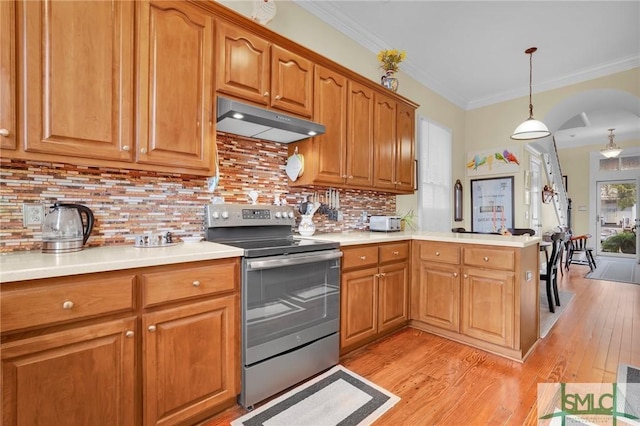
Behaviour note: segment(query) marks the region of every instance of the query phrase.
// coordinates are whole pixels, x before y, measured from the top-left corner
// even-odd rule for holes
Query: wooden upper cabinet
[[[315,181],[331,184],[344,184],[346,176],[347,144],[347,80],[344,76],[320,66],[316,66],[314,97],[314,121],[324,124],[327,132],[310,140],[314,147],[312,161],[315,161]]]
[[[389,97],[376,93],[375,97],[374,116],[374,186],[379,189],[395,189],[396,184],[395,173],[396,143],[397,132],[396,131],[396,116],[397,106],[395,101]]]
[[[414,188],[415,128],[415,109],[381,94],[376,94],[374,129],[375,151],[374,186],[378,189],[394,190],[398,192],[413,192]]]
[[[132,159],[133,131],[133,42],[134,2],[44,1],[40,2],[24,1],[18,3],[18,47],[21,57],[19,73],[21,80],[19,85],[22,92],[20,110],[26,112],[24,132],[18,135],[25,151],[69,156],[128,161]],[[3,4],[3,21],[5,11],[9,6]]]
[[[0,50],[0,149],[16,149],[16,140],[15,133],[17,128],[16,115],[16,102],[15,45],[15,1],[0,1],[0,46],[3,46]]]
[[[217,25],[217,60],[217,91],[241,98],[267,107],[289,112],[308,118],[312,116],[313,98],[314,66],[313,62],[295,53],[274,44],[250,32],[226,22],[219,21]]]
[[[278,46],[272,45],[271,50],[271,107],[290,112],[307,117],[312,117],[313,87],[313,70],[314,66],[311,61],[303,57]]]
[[[138,144],[136,152],[137,162],[144,163],[207,170],[212,168],[215,146],[215,129],[213,101],[213,38],[214,34],[213,15],[187,2],[150,1],[138,3],[139,80],[138,85]]]
[[[397,131],[396,146],[395,173],[396,189],[403,192],[413,192],[415,187],[415,109],[402,103],[398,103],[397,110],[397,122],[396,127]]]
[[[243,98],[265,106],[269,106],[270,68],[270,46],[269,42],[240,28],[224,22],[220,21],[217,24],[216,40],[217,50],[216,71],[218,91]]]
[[[374,93],[372,89],[353,81],[349,81],[348,85],[347,118],[347,178],[346,183],[352,186],[373,187],[374,141]]]

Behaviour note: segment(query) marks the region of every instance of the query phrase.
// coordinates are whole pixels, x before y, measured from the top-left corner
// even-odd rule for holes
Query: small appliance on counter
[[[394,232],[401,231],[401,218],[397,216],[371,216],[369,224],[370,231],[383,232]]]
[[[82,250],[84,245],[88,239],[93,228],[94,222],[94,216],[92,210],[83,205],[77,204],[68,204],[55,202],[50,211],[45,217],[42,230],[42,239],[43,241],[42,252],[55,254],[73,252]],[[83,215],[85,219],[83,222]]]

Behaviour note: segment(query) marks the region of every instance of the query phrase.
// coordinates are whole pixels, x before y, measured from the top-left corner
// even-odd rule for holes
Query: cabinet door
[[[415,282],[417,287],[415,289],[411,318],[445,329],[458,332],[460,327],[460,293],[461,279],[458,266],[441,264],[425,261],[419,263],[418,278]]]
[[[373,187],[373,172],[374,150],[373,142],[374,116],[374,92],[365,86],[349,81],[348,86],[348,100],[347,105],[348,109],[347,122],[347,184],[355,186]]]
[[[0,50],[0,149],[16,149],[16,140],[15,133],[17,128],[16,117],[16,79],[15,68],[16,64],[15,59],[15,1],[0,1],[0,46],[3,46]]]
[[[312,117],[313,97],[313,86],[314,66],[311,61],[303,57],[278,46],[272,45],[271,50],[271,107],[290,112],[306,117]]]
[[[2,371],[3,425],[20,425],[41,426],[58,425],[135,425],[134,401],[135,395],[135,318],[129,318],[48,334],[4,344],[1,347]]]
[[[237,319],[237,296],[229,296],[143,315],[143,359],[144,425],[187,423],[187,420],[223,403],[235,400],[238,389],[239,357],[239,339],[236,328]]]
[[[198,7],[182,2],[151,1],[139,3],[139,69],[138,144],[136,156],[138,162],[143,163],[208,170],[212,167],[215,144],[215,131],[212,76],[213,72],[213,17]]]
[[[395,175],[396,189],[403,192],[413,193],[414,189],[415,169],[415,154],[414,150],[415,142],[415,109],[398,102],[397,115],[397,135],[396,144]]]
[[[465,268],[464,272],[462,306],[462,320],[461,333],[480,339],[484,341],[512,348],[514,339],[514,274],[509,272],[470,268]]]
[[[26,151],[89,158],[128,161],[132,159],[133,132],[133,2],[53,1],[39,2],[25,1],[18,3],[19,41],[22,62],[20,90],[24,92],[20,109],[26,111],[25,124],[20,124],[25,133],[19,135]]]
[[[378,304],[377,299],[377,268],[369,268],[342,274],[341,293],[341,311],[340,344],[341,349],[357,344],[376,335],[377,331]]]
[[[408,262],[403,262],[379,267],[380,275],[378,289],[379,302],[378,329],[379,333],[405,324],[408,318],[408,273],[409,269]]]
[[[347,142],[347,133],[346,128],[347,124],[347,81],[346,77],[320,66],[316,66],[315,73],[314,120],[325,125],[327,133],[312,138],[314,157],[310,161],[316,161],[316,181],[331,184],[341,184],[345,182],[346,174]]]
[[[216,48],[216,62],[217,90],[221,92],[226,93],[267,106],[269,105],[270,67],[270,59],[269,44],[266,40],[245,31],[235,26],[219,21],[217,25]]]
[[[396,127],[396,102],[386,96],[376,93],[375,97],[374,114],[374,186],[379,189],[395,189],[395,169],[396,147],[396,138],[397,134]]]

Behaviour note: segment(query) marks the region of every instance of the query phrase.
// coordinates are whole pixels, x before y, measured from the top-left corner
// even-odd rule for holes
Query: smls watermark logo
[[[629,425],[640,426],[640,384],[636,383],[540,383],[538,387],[538,398],[537,402],[539,425],[545,425]]]

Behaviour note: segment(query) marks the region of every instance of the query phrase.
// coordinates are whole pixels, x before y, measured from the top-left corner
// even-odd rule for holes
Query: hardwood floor
[[[615,382],[618,363],[640,365],[640,285],[585,279],[589,267],[572,265],[570,271],[560,278],[559,288],[576,294],[548,336],[541,341],[523,364],[411,328],[407,328],[347,355],[341,360],[341,364],[399,396],[401,401],[377,421],[375,425],[508,425],[537,424],[536,400],[538,383],[551,382]],[[205,423],[206,426],[225,425],[247,412],[237,405]]]

